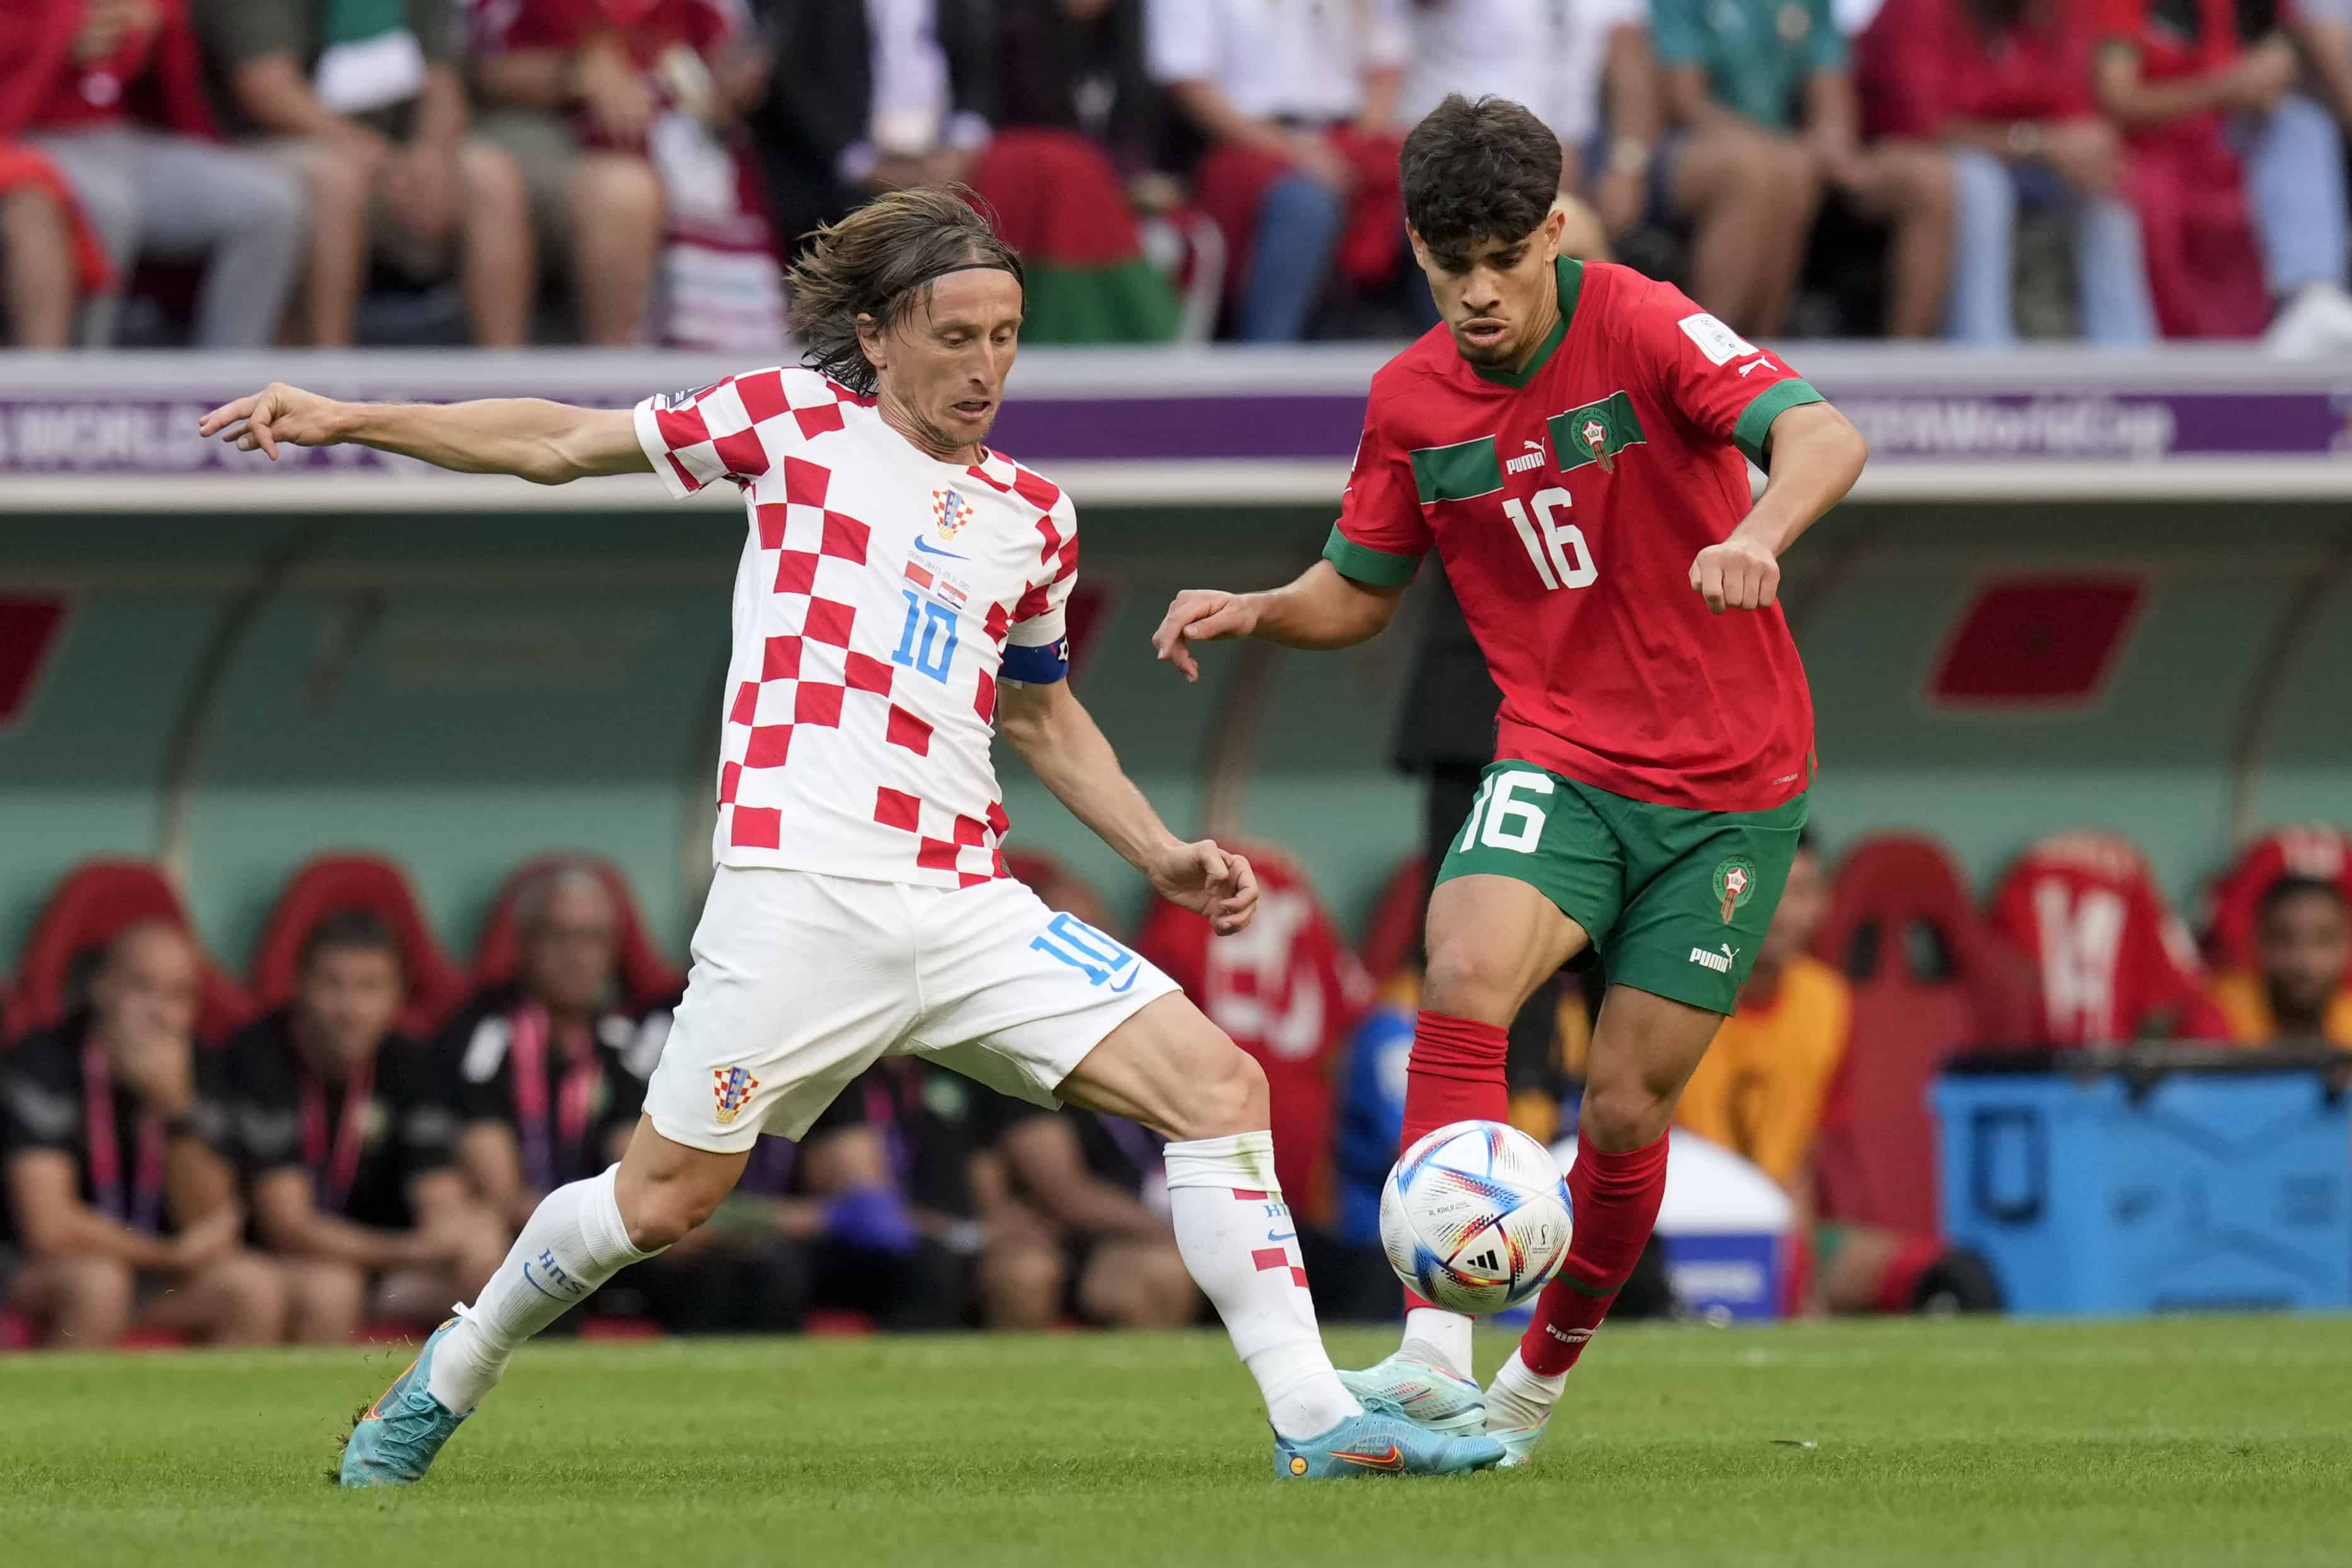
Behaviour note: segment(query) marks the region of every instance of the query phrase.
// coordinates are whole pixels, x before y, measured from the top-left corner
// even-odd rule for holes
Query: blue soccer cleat
[[[1466,1473],[1493,1467],[1506,1458],[1503,1445],[1482,1435],[1456,1436],[1428,1432],[1397,1415],[1368,1410],[1311,1438],[1291,1439],[1277,1436],[1274,1457],[1276,1479],[1334,1479],[1381,1475],[1447,1475]]]
[[[449,1437],[472,1411],[452,1414],[428,1390],[431,1362],[439,1344],[459,1321],[453,1317],[427,1338],[415,1361],[373,1405],[359,1415],[345,1444],[338,1478],[340,1485],[350,1488],[411,1485],[420,1480]]]
[[[1426,1431],[1448,1435],[1475,1434],[1485,1430],[1486,1412],[1479,1384],[1401,1351],[1368,1368],[1339,1373],[1341,1383],[1368,1410],[1401,1415]]]

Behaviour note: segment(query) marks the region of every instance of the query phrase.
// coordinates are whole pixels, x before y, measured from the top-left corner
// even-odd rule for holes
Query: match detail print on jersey
[[[635,408],[635,432],[656,470],[680,498],[724,479],[743,491],[749,528],[735,582],[714,851],[721,864],[780,868],[949,889],[1005,875],[998,847],[1008,826],[990,756],[999,680],[1044,685],[1066,675],[1065,606],[1077,567],[1075,510],[1054,483],[992,451],[971,466],[934,458],[887,426],[873,403],[805,368],[747,372],[691,393],[653,396]]]

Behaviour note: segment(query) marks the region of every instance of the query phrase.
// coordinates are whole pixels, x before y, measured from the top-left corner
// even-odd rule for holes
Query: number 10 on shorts
[[[1555,792],[1555,780],[1549,774],[1529,769],[1488,775],[1483,780],[1461,838],[1454,847],[1464,852],[1479,844],[1500,850],[1532,853],[1538,848],[1546,816],[1545,808],[1520,797],[1521,793],[1546,797]]]
[[[1081,972],[1097,987],[1108,985],[1115,992],[1126,992],[1142,970],[1138,955],[1098,930],[1066,913],[1058,913],[1029,944],[1031,948]]]

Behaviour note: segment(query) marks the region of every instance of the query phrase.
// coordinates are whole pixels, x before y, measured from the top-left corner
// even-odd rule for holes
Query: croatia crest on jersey
[[[759,1081],[740,1065],[713,1069],[716,1120],[720,1126],[731,1125],[749,1103],[751,1094],[759,1086]]]
[[[970,503],[955,489],[934,490],[934,514],[938,536],[945,541],[953,541],[974,514]]]

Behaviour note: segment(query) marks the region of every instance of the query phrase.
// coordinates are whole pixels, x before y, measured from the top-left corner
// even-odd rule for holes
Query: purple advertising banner
[[[1939,390],[1921,385],[1847,384],[1824,376],[1818,384],[1869,437],[1878,464],[1969,461],[1978,458],[2139,464],[2185,458],[2336,458],[2352,464],[2352,393],[2336,391]],[[1360,392],[1227,393],[1190,388],[1161,395],[1073,395],[1058,391],[1011,397],[992,439],[1025,461],[1347,461],[1356,446],[1364,405]],[[0,390],[0,475],[193,475],[415,469],[418,466],[361,447],[294,452],[278,466],[196,437],[196,421],[210,404],[206,396],[35,395]],[[623,390],[602,377],[594,387],[515,386],[514,392],[551,392],[577,401],[617,405]],[[415,396],[413,385],[361,387],[354,395]]]

